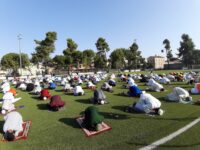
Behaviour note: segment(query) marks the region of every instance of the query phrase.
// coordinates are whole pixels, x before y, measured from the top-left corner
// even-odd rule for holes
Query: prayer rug
[[[26,140],[27,139],[29,130],[32,123],[32,121],[26,121],[24,122],[23,123],[23,131],[19,133],[19,134],[17,137],[16,136],[14,141],[21,140]],[[1,141],[3,142],[7,142],[7,141],[1,133]]]
[[[112,129],[110,126],[103,122],[102,123],[103,128],[99,131],[91,131],[83,127],[82,125],[84,117],[78,117],[80,118],[76,118],[76,120],[84,132],[87,137],[90,137],[104,132]]]

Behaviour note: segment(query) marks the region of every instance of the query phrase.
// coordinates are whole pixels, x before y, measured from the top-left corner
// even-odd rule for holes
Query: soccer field
[[[76,97],[72,95],[67,95],[61,91],[61,87],[59,87],[55,90],[50,90],[51,95],[60,95],[66,103],[65,109],[58,112],[52,112],[48,111],[46,105],[49,101],[41,101],[36,96],[23,91],[18,91],[18,97],[23,97],[20,101],[16,103],[16,106],[25,105],[25,108],[19,110],[23,117],[23,120],[32,120],[32,125],[27,140],[22,140],[14,142],[1,142],[0,147],[1,150],[11,150],[15,149],[24,150],[30,150],[34,149],[41,150],[47,150],[64,149],[68,150],[73,149],[73,150],[104,149],[117,149],[121,150],[138,149],[150,144],[176,131],[199,117],[200,113],[200,106],[191,104],[184,104],[168,102],[164,101],[165,96],[172,91],[173,87],[179,86],[189,90],[195,85],[188,85],[183,82],[173,82],[169,85],[164,85],[166,91],[162,92],[148,92],[160,100],[162,104],[161,108],[165,110],[164,116],[149,116],[144,114],[130,113],[124,112],[124,107],[129,105],[138,100],[138,98],[134,98],[123,96],[119,96],[118,93],[125,92],[129,89],[122,89],[123,82],[118,82],[116,87],[114,87],[114,93],[105,92],[109,104],[101,105],[96,105],[99,109],[101,113],[105,118],[104,121],[112,127],[112,130],[103,133],[92,137],[86,137],[75,120],[76,117],[82,114],[86,107],[93,105],[88,101],[93,95],[93,91],[85,89],[85,95]],[[199,122],[197,124],[185,132],[168,142],[156,148],[161,150],[168,149],[179,149],[181,150],[186,149],[192,149],[196,150],[200,149],[199,140],[200,131]],[[141,83],[137,83],[140,89],[144,90],[148,87]],[[0,129],[2,134],[3,120],[3,116],[0,116]],[[194,101],[200,99],[200,95],[192,95]],[[102,82],[97,84],[100,88]]]

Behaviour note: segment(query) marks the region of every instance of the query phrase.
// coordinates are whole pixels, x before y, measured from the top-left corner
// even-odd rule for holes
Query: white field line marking
[[[153,143],[149,145],[139,149],[140,150],[150,150],[154,149],[160,145],[161,145],[169,141],[179,135],[187,130],[196,124],[200,121],[200,117],[196,119],[190,123],[176,131],[165,137],[157,141],[156,141]]]

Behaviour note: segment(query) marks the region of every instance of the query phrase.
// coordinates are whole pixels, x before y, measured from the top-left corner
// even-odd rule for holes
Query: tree
[[[193,51],[193,55],[191,59],[193,60],[192,64],[200,64],[200,50],[197,50],[197,49]]]
[[[94,51],[90,49],[87,49],[83,51],[83,61],[82,61],[85,66],[87,67],[91,66],[92,62],[93,63],[95,55]]]
[[[120,49],[115,49],[111,54],[110,56],[111,60],[111,68],[118,69],[122,69],[125,65],[125,59],[124,61],[125,55],[124,53],[125,49],[123,48],[118,48]]]
[[[143,65],[143,57],[141,55],[141,51],[137,50],[139,49],[139,47],[135,41],[130,47],[128,50],[125,50],[125,57],[127,61],[128,59],[128,63],[127,67],[129,70],[134,68],[135,69],[141,68]]]
[[[68,73],[70,73],[70,71],[74,62],[76,61],[76,63],[80,61],[80,54],[76,52],[77,50],[78,45],[71,39],[69,39],[71,38],[67,39],[67,48],[63,50],[63,53],[66,59],[65,58],[65,63],[68,67],[67,66],[68,70]]]
[[[77,50],[78,45],[70,38],[68,39],[67,40],[67,49],[72,52],[76,50]]]
[[[44,67],[45,65],[45,70],[48,65],[48,61],[49,62],[51,58],[50,59],[50,54],[54,52],[55,48],[54,44],[57,39],[57,33],[55,32],[48,32],[46,33],[46,37],[45,39],[40,41],[36,40],[34,40],[37,46],[36,45],[35,51],[36,52],[32,53],[32,60],[31,60],[32,62],[37,64],[39,63],[43,63]]]
[[[15,53],[9,53],[5,55],[4,55],[1,60],[1,63],[2,69],[12,69],[14,77],[15,76],[19,74],[18,71],[18,70],[20,67],[20,59],[19,54]],[[24,68],[30,65],[30,62],[27,54],[22,53],[21,56],[22,64],[22,68]]]
[[[166,38],[163,42],[163,44],[166,46],[164,46],[166,54],[167,61],[168,65],[168,70],[169,68],[169,63],[171,58],[173,58],[172,52],[170,44],[170,41],[167,39]],[[162,53],[164,53],[164,50],[161,50]]]
[[[53,59],[53,61],[56,65],[56,69],[64,69],[65,67],[65,65],[66,57],[62,55],[56,55]]]
[[[77,50],[77,51],[72,52],[73,63],[76,67],[77,68],[79,69],[79,65],[82,61],[83,57],[83,53],[82,52]]]
[[[95,44],[99,54],[101,55],[105,55],[106,57],[106,54],[110,49],[108,44],[104,38],[100,37]]]
[[[99,69],[103,69],[104,70],[107,66],[107,60],[105,56],[103,55],[104,56],[96,55],[94,59],[94,65],[97,70]],[[106,63],[105,64],[105,62],[106,62]]]
[[[191,58],[193,57],[193,53],[195,49],[195,46],[192,40],[189,36],[190,35],[184,34],[181,36],[182,40],[180,43],[180,48],[178,48],[178,57],[182,59],[183,64],[188,67],[191,67],[192,63],[193,65],[193,60]]]
[[[100,37],[95,44],[98,52],[97,53],[94,61],[95,61],[94,63],[96,68],[101,69],[105,69],[107,66],[108,61],[107,60],[106,54],[110,49],[108,44],[104,38]],[[100,62],[98,65],[98,61]],[[101,63],[101,67],[100,65]]]

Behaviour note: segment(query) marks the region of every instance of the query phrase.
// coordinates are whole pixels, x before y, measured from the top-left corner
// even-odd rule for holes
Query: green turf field
[[[164,115],[152,117],[144,114],[128,113],[123,111],[124,107],[129,105],[138,100],[138,98],[133,98],[116,95],[122,91],[126,92],[128,89],[122,89],[122,82],[118,82],[117,87],[114,87],[114,93],[105,93],[110,104],[102,105],[97,105],[101,113],[105,118],[104,122],[108,123],[113,129],[109,131],[89,138],[88,139],[79,127],[79,126],[74,119],[83,112],[85,108],[92,105],[88,102],[94,93],[90,90],[85,90],[86,95],[77,97],[70,95],[66,95],[61,91],[59,86],[56,90],[50,90],[51,95],[59,94],[66,103],[65,110],[57,112],[48,112],[46,105],[49,101],[40,101],[34,95],[18,90],[18,97],[22,97],[22,100],[16,103],[16,106],[25,105],[25,108],[18,110],[22,115],[24,120],[32,120],[32,125],[29,133],[28,140],[22,140],[14,142],[4,143],[0,142],[0,150],[11,150],[15,149],[24,150],[33,150],[31,149],[40,150],[74,150],[78,149],[82,150],[97,149],[107,150],[117,149],[122,150],[137,149],[142,147],[162,138],[184,126],[196,118],[200,116],[200,106],[188,104],[184,104],[165,102],[164,97],[172,91],[173,87],[178,86],[182,87],[186,89],[191,89],[193,86],[182,83],[174,82],[169,85],[165,85],[166,91],[161,93],[149,92],[163,102],[162,103],[162,107],[165,111]],[[200,149],[200,128],[198,123],[193,127],[174,139],[157,148],[158,149],[181,149],[179,150],[188,149]],[[138,83],[139,87],[144,91],[147,87],[143,83]],[[3,116],[0,116],[0,129],[2,133],[3,121]],[[200,99],[200,95],[193,95],[194,100]],[[100,86],[101,82],[97,85]],[[1,93],[0,97],[2,97]]]

